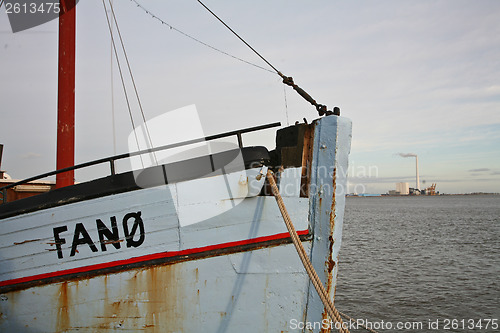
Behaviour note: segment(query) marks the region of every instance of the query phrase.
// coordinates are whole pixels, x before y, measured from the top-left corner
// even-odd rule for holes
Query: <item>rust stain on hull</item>
[[[329,237],[329,248],[327,257],[325,263],[325,268],[326,272],[327,280],[326,290],[329,297],[331,298],[333,283],[333,272],[335,265],[335,261],[333,257],[333,251],[334,241],[333,235],[335,227],[335,222],[336,212],[335,214],[336,198],[335,196],[336,192],[336,168],[334,168],[332,178],[333,178],[332,183],[332,202],[330,210],[330,216],[329,220],[330,224]],[[325,308],[322,314],[322,319],[328,319],[326,308]],[[328,332],[328,330],[322,328],[321,332]]]
[[[94,331],[101,331],[121,329],[132,331],[159,332],[182,332],[182,326],[185,321],[183,314],[184,299],[178,295],[185,293],[193,279],[178,274],[181,263],[161,265],[119,273],[108,274],[83,280],[58,283],[53,285],[54,320],[50,331],[57,332],[66,332],[75,330]],[[16,291],[8,294],[13,301],[15,295],[26,291]],[[0,316],[0,323],[4,318],[3,312]],[[189,299],[189,306],[194,305]]]
[[[167,265],[163,266],[159,266],[148,269],[146,275],[147,275],[148,285],[150,284],[148,308],[148,316],[146,325],[154,325],[154,327],[162,329],[162,325],[167,324],[170,329],[175,330],[182,330],[182,322],[183,320],[182,311],[179,311],[180,305],[177,301],[177,288],[182,286],[177,286],[176,274],[175,269],[176,265]]]
[[[179,285],[179,281],[176,271],[179,264],[173,264],[169,265],[161,265],[138,270],[134,274],[129,275],[125,285],[125,289],[120,293],[118,298],[109,298],[108,294],[103,301],[103,316],[98,318],[99,322],[95,327],[102,329],[120,329],[150,332],[167,332],[181,331],[183,319],[182,312],[178,308],[182,308],[182,304],[178,303],[177,288],[183,288]]]
[[[40,239],[33,239],[29,240],[25,240],[21,242],[14,242],[13,245],[20,245],[32,242],[36,242],[42,240]]]
[[[59,285],[58,289],[57,302],[58,306],[56,322],[56,328],[57,332],[67,331],[70,327],[70,311],[69,306],[71,302],[70,297],[71,299],[71,294],[68,288],[68,282],[64,282]]]

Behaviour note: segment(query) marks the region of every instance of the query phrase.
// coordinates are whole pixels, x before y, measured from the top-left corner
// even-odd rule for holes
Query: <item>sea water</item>
[[[452,196],[386,197],[347,197],[335,303],[338,310],[381,332],[500,332],[500,195],[457,195]],[[363,332],[356,327],[352,324],[350,332]]]

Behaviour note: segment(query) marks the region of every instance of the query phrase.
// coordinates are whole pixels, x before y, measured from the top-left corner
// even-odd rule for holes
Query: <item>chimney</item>
[[[415,154],[416,162],[416,189],[420,190],[419,177],[418,159],[418,158],[417,154],[416,156]]]

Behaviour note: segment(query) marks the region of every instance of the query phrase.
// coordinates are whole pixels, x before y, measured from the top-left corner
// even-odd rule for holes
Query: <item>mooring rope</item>
[[[274,196],[278,204],[281,213],[294,245],[310,279],[319,295],[329,316],[334,322],[340,333],[350,333],[346,326],[344,326],[341,316],[351,322],[356,322],[356,325],[372,333],[378,333],[378,332],[365,326],[355,319],[337,310],[331,301],[308,256],[293,225],[273,176],[272,171],[268,170],[267,174],[267,178]]]
[[[272,171],[268,170],[267,174],[267,178],[271,186],[272,192],[278,204],[281,213],[294,245],[306,271],[322,302],[329,316],[334,322],[340,333],[349,333],[348,329],[344,325],[340,314],[331,301],[320,279],[311,263],[289,216],[278,188],[274,179]]]

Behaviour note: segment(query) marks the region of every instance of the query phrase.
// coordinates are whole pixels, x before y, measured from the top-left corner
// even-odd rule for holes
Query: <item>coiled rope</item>
[[[346,319],[351,322],[356,322],[358,327],[359,326],[372,333],[378,333],[378,332],[363,325],[353,318],[343,313],[339,312],[331,301],[307,254],[297,233],[285,206],[274,178],[272,171],[268,170],[267,175],[266,175],[273,194],[277,202],[285,223],[294,245],[306,271],[322,302],[329,316],[333,321],[336,327],[340,333],[349,333],[348,326],[344,324],[341,317]]]

